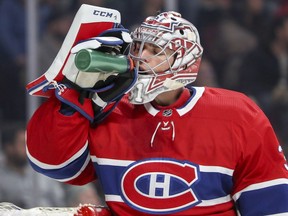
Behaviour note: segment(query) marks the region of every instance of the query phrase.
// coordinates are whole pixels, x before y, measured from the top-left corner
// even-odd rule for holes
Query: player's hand
[[[136,80],[136,72],[132,66],[125,73],[109,72],[105,71],[101,72],[84,72],[77,69],[73,72],[73,70],[65,75],[66,79],[69,80],[70,84],[73,83],[77,85],[71,85],[79,91],[89,91],[93,101],[101,109],[105,107],[109,102],[113,102],[123,96],[125,92],[132,88]],[[123,53],[123,47],[121,46],[126,46],[131,40],[130,35],[124,34],[127,32],[122,32],[121,37],[107,36],[96,37],[83,41],[79,43],[71,49],[72,55],[76,55],[80,50],[84,49],[88,49],[95,50],[106,53],[116,56]],[[111,64],[111,62],[106,62],[107,64]]]
[[[100,80],[105,80],[111,75],[116,73],[89,73],[81,71],[76,67],[74,63],[75,57],[78,52],[83,49],[89,49],[96,50],[102,52],[116,54],[123,52],[123,50],[131,40],[130,35],[126,35],[127,32],[123,32],[120,38],[113,36],[104,36],[91,38],[86,40],[79,43],[71,49],[71,54],[68,61],[72,61],[71,66],[67,72],[64,72],[67,79],[78,86],[82,88],[91,88]]]
[[[70,62],[71,67],[66,71],[62,72],[65,76],[64,80],[62,81],[65,87],[61,92],[56,90],[56,96],[67,108],[67,105],[80,113],[92,122],[99,122],[105,118],[113,109],[124,94],[132,88],[136,81],[137,77],[136,71],[132,68],[125,73],[109,72],[98,73],[89,72],[85,72],[78,70],[74,63],[75,56],[81,49],[91,49],[115,55],[122,54],[129,43],[131,39],[130,36],[122,32],[120,37],[117,33],[113,32],[112,37],[111,34],[92,38],[82,41],[72,48],[70,57],[68,61],[73,61],[73,64]],[[111,61],[106,63],[111,64]]]
[[[97,88],[101,87],[102,85],[105,89],[105,87],[110,86],[109,88],[104,91],[95,92],[92,97],[93,105],[93,109],[95,114],[94,123],[98,123],[102,121],[116,106],[117,104],[124,95],[127,92],[133,87],[136,82],[137,78],[137,72],[134,68],[132,71],[127,71],[126,73],[122,73],[117,75],[112,75],[108,77],[105,81],[98,81],[95,86]],[[113,105],[112,107],[111,105],[112,103]]]

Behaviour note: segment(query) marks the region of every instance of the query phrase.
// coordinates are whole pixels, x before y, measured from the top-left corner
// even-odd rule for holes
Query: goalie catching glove
[[[55,95],[62,103],[61,113],[68,115],[74,112],[75,110],[79,112],[92,123],[97,123],[104,119],[115,107],[125,93],[131,89],[136,81],[137,77],[137,74],[134,68],[132,60],[128,57],[121,54],[131,41],[130,35],[121,29],[120,30],[107,31],[99,37],[95,37],[81,42],[79,43],[71,49],[71,54],[68,60],[74,62],[67,65],[72,65],[67,71],[64,78],[61,83],[53,83],[53,87],[55,88]],[[89,53],[96,53],[96,57],[90,58],[90,63],[94,65],[94,68],[86,71],[79,70],[74,63],[76,55],[84,50]],[[126,64],[126,70],[123,70],[123,66],[118,64]],[[79,61],[83,61],[80,57]],[[50,88],[51,86],[46,87]]]

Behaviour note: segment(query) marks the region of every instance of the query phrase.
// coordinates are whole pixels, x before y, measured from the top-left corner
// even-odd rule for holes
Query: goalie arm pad
[[[36,171],[59,181],[77,185],[83,185],[96,179],[96,175],[90,157],[88,145],[89,122],[76,111],[72,116],[65,116],[58,112],[62,103],[53,96],[49,100],[42,104],[34,114],[28,124],[27,129],[27,154],[31,165]]]

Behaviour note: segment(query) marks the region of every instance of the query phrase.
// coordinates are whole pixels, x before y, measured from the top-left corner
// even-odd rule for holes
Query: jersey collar
[[[167,106],[152,105],[151,102],[144,104],[145,109],[146,107],[147,112],[154,116],[159,112],[164,109],[168,109],[175,108],[179,115],[181,116],[185,114],[191,110],[202,96],[205,90],[205,87],[189,87],[184,89],[184,90],[177,101],[171,105]]]

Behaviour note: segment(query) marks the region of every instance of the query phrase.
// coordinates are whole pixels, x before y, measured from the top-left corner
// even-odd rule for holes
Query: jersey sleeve
[[[238,153],[239,161],[234,173],[234,182],[235,186],[233,196],[235,202],[241,215],[261,215],[288,214],[288,171],[287,162],[271,125],[269,121],[262,111],[258,110],[257,114],[245,125],[242,127],[242,131],[237,135],[242,134],[241,138],[242,145],[239,145]]]
[[[81,185],[90,182],[96,178],[96,175],[90,158],[88,138],[89,128],[90,128],[88,120],[76,112],[69,116],[65,116],[59,112],[61,104],[56,98],[50,98],[47,102],[43,103],[36,111],[27,125],[27,155],[30,163],[36,171],[56,180],[72,184]]]

